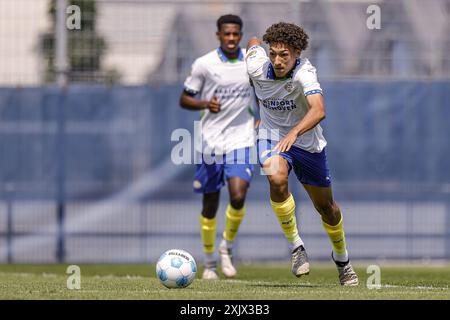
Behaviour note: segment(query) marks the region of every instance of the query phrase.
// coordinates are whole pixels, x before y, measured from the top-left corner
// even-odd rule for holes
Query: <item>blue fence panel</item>
[[[138,262],[155,260],[165,248],[181,246],[200,256],[199,234],[197,230],[197,217],[200,210],[200,197],[192,193],[192,177],[194,165],[174,165],[170,158],[172,147],[178,143],[170,140],[173,129],[184,128],[193,133],[193,122],[199,119],[198,113],[180,109],[178,102],[182,84],[158,87],[92,86],[83,85],[71,86],[62,91],[54,87],[24,88],[0,88],[0,240],[0,261],[10,262],[63,261],[110,262]],[[342,205],[348,226],[347,231],[354,258],[366,259],[380,257],[399,259],[421,258],[450,259],[450,170],[449,81],[347,81],[322,81],[328,113],[323,125],[328,143],[327,152],[334,182],[335,196]],[[286,258],[285,243],[268,203],[268,185],[264,176],[255,175],[247,200],[248,213],[242,227],[240,253],[249,259],[269,260]],[[304,237],[313,249],[312,259],[328,259],[329,244],[311,204],[295,179],[291,179],[291,187],[298,200],[299,214]],[[262,244],[268,249],[263,253],[254,249]],[[221,211],[227,200],[227,194],[223,191]],[[373,220],[374,215],[384,221]]]

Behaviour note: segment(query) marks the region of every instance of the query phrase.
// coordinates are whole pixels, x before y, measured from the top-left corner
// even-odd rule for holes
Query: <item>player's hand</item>
[[[280,140],[276,146],[275,145],[274,151],[282,152],[286,152],[290,150],[291,146],[294,144],[297,139],[297,134],[294,132],[290,131],[284,138]]]
[[[210,112],[214,113],[218,113],[220,110],[220,106],[221,106],[220,102],[216,96],[214,96],[209,102],[207,108],[208,108]]]

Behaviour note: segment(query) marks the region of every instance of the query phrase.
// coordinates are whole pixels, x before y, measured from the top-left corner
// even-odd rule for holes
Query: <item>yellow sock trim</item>
[[[341,219],[340,221],[337,225],[333,226],[330,225],[322,221],[323,226],[329,237],[333,247],[334,251],[338,254],[345,254],[346,250],[345,233],[344,234],[343,223],[343,218],[341,215]]]
[[[201,237],[203,245],[203,252],[207,253],[214,253],[215,249],[216,229],[216,218],[210,219],[200,216]]]
[[[223,235],[224,239],[228,241],[233,241],[235,238],[238,231],[240,225],[243,219],[245,212],[245,207],[242,207],[242,208],[238,210],[234,208],[229,204],[228,205],[226,210],[225,229]]]
[[[298,231],[296,222],[295,209],[295,202],[291,193],[290,196],[284,201],[279,203],[271,200],[270,201],[272,207],[275,212],[278,219],[281,227],[285,236],[290,243],[292,243],[300,239]]]

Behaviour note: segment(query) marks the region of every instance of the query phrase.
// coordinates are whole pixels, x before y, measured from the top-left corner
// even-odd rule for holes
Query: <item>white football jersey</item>
[[[260,46],[253,46],[248,50],[246,58],[248,73],[254,85],[255,92],[259,102],[261,119],[260,129],[268,129],[268,131],[279,129],[279,139],[283,138],[290,130],[298,124],[305,115],[309,108],[305,97],[311,94],[323,93],[318,81],[315,67],[306,58],[297,59],[295,69],[282,80],[276,79],[272,65],[264,49]],[[321,152],[327,143],[323,135],[321,126],[318,124],[312,129],[299,136],[293,145],[307,151],[315,153]],[[277,140],[272,135],[272,140]]]
[[[202,151],[197,147],[197,151],[207,153],[224,154],[236,149],[247,147],[254,145],[254,119],[252,112],[253,93],[250,84],[244,59],[245,51],[241,49],[238,60],[230,60],[223,54],[222,50],[218,48],[195,60],[192,66],[191,73],[184,82],[185,91],[194,94],[200,93],[200,100],[211,100],[215,95],[222,104],[219,113],[211,113],[207,108],[201,112],[201,137],[197,136],[197,139],[201,138],[202,144]]]

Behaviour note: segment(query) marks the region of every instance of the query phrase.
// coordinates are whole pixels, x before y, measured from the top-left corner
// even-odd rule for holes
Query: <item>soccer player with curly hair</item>
[[[341,285],[351,286],[358,285],[358,278],[349,261],[343,225],[343,217],[340,209],[332,196],[331,179],[325,149],[327,142],[324,137],[320,123],[325,117],[325,109],[322,90],[317,78],[316,69],[306,58],[300,58],[302,52],[307,48],[309,37],[301,27],[291,23],[280,22],[269,27],[262,38],[269,46],[269,55],[268,57],[258,38],[251,38],[248,43],[246,56],[247,70],[253,85],[260,107],[261,122],[258,137],[258,160],[266,174],[270,185],[270,202],[290,246],[293,274],[298,277],[309,273],[309,262],[304,243],[299,235],[295,213],[295,201],[288,188],[288,176],[292,169],[305,189],[321,217],[323,226],[332,243],[332,252],[331,256],[337,267]]]

